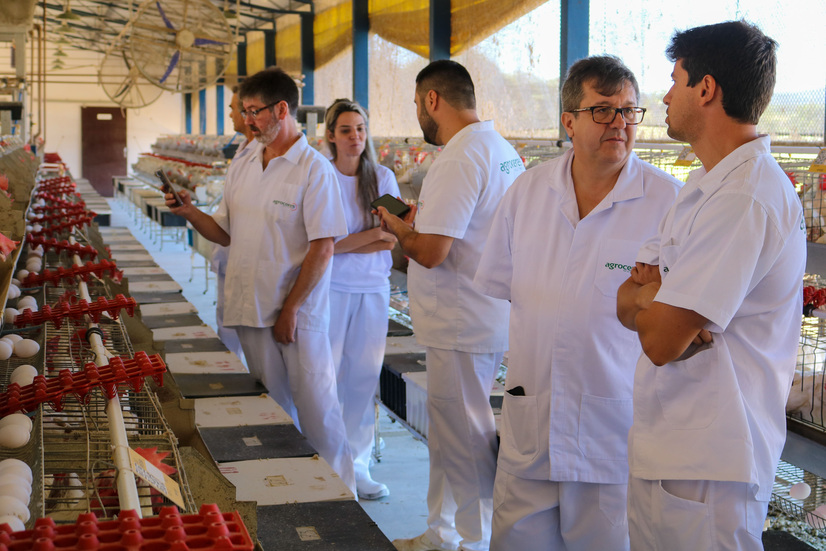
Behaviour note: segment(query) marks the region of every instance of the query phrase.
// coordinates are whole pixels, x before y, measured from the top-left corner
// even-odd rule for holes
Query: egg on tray
[[[40,345],[36,341],[29,339],[22,339],[14,344],[14,355],[23,358],[28,358],[37,354],[40,349]]]

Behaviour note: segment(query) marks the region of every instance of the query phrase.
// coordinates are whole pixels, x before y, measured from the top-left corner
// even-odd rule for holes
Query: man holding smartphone
[[[426,347],[428,397],[430,476],[428,494],[428,530],[417,538],[393,541],[398,551],[447,550],[487,550],[489,546],[493,485],[497,451],[496,430],[488,396],[507,345],[509,303],[482,295],[471,286],[491,218],[507,188],[524,169],[518,153],[494,129],[492,121],[480,121],[477,115],[474,86],[468,71],[457,62],[442,60],[431,63],[417,75],[415,99],[418,119],[427,143],[445,146],[426,174],[418,203],[402,220],[381,207],[377,209],[384,228],[396,235],[404,252],[412,261],[408,269],[410,308],[417,341]]]
[[[307,139],[297,128],[298,87],[292,78],[276,67],[245,78],[239,90],[245,119],[254,136],[250,151],[230,165],[219,210],[211,217],[194,206],[187,191],[181,193],[185,205],[176,208],[171,195],[167,194],[167,203],[173,213],[184,216],[203,237],[230,248],[226,274],[224,324],[235,327],[251,373],[264,383],[272,397],[291,415],[305,437],[356,494],[353,462],[338,401],[334,366],[329,338],[329,288],[334,238],[348,233],[338,183],[331,163],[308,144]]]

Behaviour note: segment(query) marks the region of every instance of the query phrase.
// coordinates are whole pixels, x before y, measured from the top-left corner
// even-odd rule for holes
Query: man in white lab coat
[[[415,98],[418,117],[426,142],[445,146],[426,174],[417,206],[403,221],[379,207],[382,225],[397,236],[401,247],[411,260],[408,270],[411,315],[417,341],[426,347],[430,473],[428,496],[428,530],[419,537],[393,541],[397,549],[405,551],[450,550],[486,551],[489,547],[492,498],[497,448],[495,424],[489,398],[494,379],[507,346],[508,302],[483,295],[471,285],[492,216],[505,192],[524,167],[515,149],[494,130],[493,121],[480,121],[476,113],[474,84],[466,69],[455,61],[439,60],[430,64],[418,74]]]
[[[744,21],[733,21],[676,32],[666,53],[674,63],[673,85],[664,98],[669,136],[689,143],[704,166],[693,172],[659,229],[659,268],[641,259],[618,294],[618,315],[626,327],[637,331],[643,348],[634,383],[634,420],[629,436],[629,522],[632,547],[636,550],[696,551],[700,549],[763,550],[761,537],[776,468],[785,439],[785,404],[794,373],[802,314],[802,279],[806,257],[805,228],[801,205],[791,182],[771,156],[769,137],[759,135],[756,126],[773,93],[776,68],[775,41]]]
[[[494,492],[492,551],[628,550],[629,546],[626,516],[627,434],[633,417],[631,404],[634,369],[641,348],[634,334],[623,327],[616,318],[616,295],[643,244],[656,235],[659,222],[676,197],[680,182],[633,154],[637,124],[641,122],[646,110],[639,106],[639,90],[633,73],[616,57],[597,55],[572,64],[562,89],[562,123],[574,146],[560,157],[530,169],[514,182],[496,212],[474,283],[486,294],[511,301],[510,344],[500,448]]]

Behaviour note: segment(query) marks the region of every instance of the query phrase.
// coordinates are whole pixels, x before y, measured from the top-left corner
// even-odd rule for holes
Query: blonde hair
[[[369,127],[369,120],[367,114],[359,104],[348,99],[336,99],[326,112],[325,119],[326,130],[325,135],[325,141],[331,152],[333,161],[337,160],[337,148],[330,140],[330,134],[334,134],[338,117],[343,113],[352,112],[359,114],[364,119],[366,137],[364,150],[360,156],[357,174],[357,194],[364,218],[368,228],[377,225],[371,213],[372,209],[371,204],[378,196],[378,181],[376,169],[377,162]]]

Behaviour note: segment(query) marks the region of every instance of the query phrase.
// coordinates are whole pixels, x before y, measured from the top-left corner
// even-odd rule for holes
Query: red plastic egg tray
[[[166,370],[166,365],[158,354],[150,356],[143,352],[137,352],[134,358],[118,357],[110,358],[108,365],[97,366],[93,363],[88,363],[80,370],[61,369],[55,377],[36,376],[31,384],[22,387],[16,383],[10,384],[5,392],[0,394],[0,417],[17,412],[32,412],[42,403],[50,404],[55,411],[62,411],[65,396],[74,396],[79,402],[87,404],[91,398],[90,392],[99,387],[109,400],[117,395],[120,386],[127,385],[135,392],[141,392],[145,378],[151,376],[159,386],[163,386],[163,374]]]
[[[254,549],[254,545],[238,512],[222,513],[216,504],[202,505],[198,514],[180,514],[176,507],[164,507],[157,517],[139,518],[135,511],[121,511],[117,519],[99,521],[94,513],[82,513],[74,524],[58,525],[50,518],[38,518],[32,531],[11,532],[7,524],[0,526],[0,551],[51,551],[56,550],[77,551],[138,551],[143,550],[172,551],[204,550],[225,551],[250,551]]]
[[[100,296],[91,304],[82,299],[73,305],[62,301],[54,306],[45,305],[38,311],[26,309],[16,316],[14,320],[15,326],[22,327],[40,325],[48,321],[52,322],[57,329],[61,327],[63,320],[68,317],[74,320],[79,320],[85,315],[89,315],[95,323],[99,322],[103,312],[107,312],[113,319],[118,319],[121,309],[125,309],[128,315],[133,316],[137,301],[132,297],[126,297],[122,294],[117,294],[112,300]]]
[[[122,277],[122,272],[118,270],[116,264],[108,260],[104,259],[97,263],[87,262],[82,266],[73,266],[69,268],[60,267],[55,270],[45,270],[38,274],[29,273],[21,282],[22,287],[32,287],[41,285],[47,282],[51,282],[53,286],[58,286],[61,280],[74,281],[75,277],[80,276],[82,280],[88,282],[90,278],[90,274],[95,274],[99,279],[107,275],[118,282]]]
[[[59,241],[54,238],[48,238],[44,236],[30,236],[26,238],[31,247],[42,246],[45,252],[52,250],[59,254],[60,252],[65,250],[83,257],[88,257],[95,258],[99,252],[93,246],[76,243],[72,244],[65,240]]]

